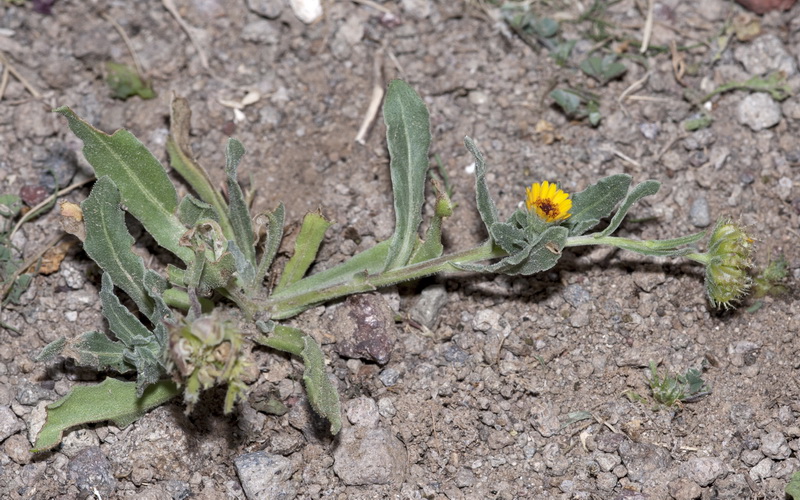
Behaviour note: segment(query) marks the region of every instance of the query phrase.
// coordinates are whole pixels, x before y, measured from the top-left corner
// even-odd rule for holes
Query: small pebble
[[[773,126],[779,123],[781,116],[781,110],[780,105],[767,94],[759,92],[748,95],[741,101],[737,109],[737,116],[740,123],[749,127],[754,131],[759,131]]]
[[[690,223],[696,227],[701,228],[708,227],[711,223],[711,217],[709,211],[709,207],[707,199],[702,196],[695,199],[690,206],[689,217]]]

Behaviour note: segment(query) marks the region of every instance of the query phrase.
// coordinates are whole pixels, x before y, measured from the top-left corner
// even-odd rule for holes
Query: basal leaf
[[[128,349],[122,342],[111,340],[105,332],[89,331],[79,336],[74,343],[70,342],[64,351],[65,355],[75,359],[78,365],[92,368],[99,371],[110,369],[122,374],[132,371],[135,366],[126,361],[125,354]]]
[[[88,198],[81,203],[86,231],[86,238],[84,242],[84,248],[87,253],[109,276],[115,284],[127,293],[145,315],[149,315],[153,309],[153,301],[143,288],[144,264],[142,258],[131,250],[134,240],[127,230],[124,213],[120,207],[121,198],[117,187],[110,177],[104,175],[96,181]]]
[[[256,218],[256,223],[266,225],[266,236],[264,241],[261,259],[259,263],[252,292],[256,291],[259,284],[262,283],[278,252],[283,236],[283,228],[285,216],[285,206],[281,203],[274,211],[263,214]]]
[[[387,143],[391,161],[390,166],[394,200],[395,218],[395,228],[387,258],[385,271],[406,265],[413,251],[418,238],[417,232],[422,219],[421,212],[424,200],[424,186],[429,165],[428,151],[431,138],[428,112],[424,102],[408,84],[400,80],[393,80],[388,88],[383,109],[385,122],[387,127]]]
[[[310,212],[305,215],[300,231],[295,242],[294,253],[286,265],[276,288],[276,293],[302,279],[315,259],[327,229],[332,224],[323,215],[317,212]]]
[[[67,118],[71,129],[84,143],[83,154],[94,169],[97,177],[109,176],[117,186],[126,209],[139,221],[161,246],[175,254],[185,262],[189,262],[194,257],[190,249],[179,246],[179,240],[186,229],[176,217],[177,201],[176,191],[162,165],[138,139],[126,130],[119,130],[110,136],[96,129],[81,119],[69,107],[61,107],[54,110]]]
[[[587,227],[586,222],[599,220],[609,215],[620,201],[625,197],[631,182],[631,177],[626,174],[617,174],[602,179],[597,183],[572,196],[573,203],[571,211],[572,216],[567,220],[565,225],[570,228],[570,235],[574,236],[582,234],[593,227],[594,223]]]
[[[660,188],[660,182],[653,180],[647,180],[635,186],[628,194],[626,198],[617,211],[606,229],[598,233],[598,238],[612,234],[620,225],[624,219],[632,205],[646,196],[650,196],[656,194]]]
[[[146,345],[154,341],[151,332],[126,308],[120,303],[119,299],[114,293],[114,285],[109,273],[103,273],[102,280],[102,286],[100,294],[103,310],[103,314],[109,322],[109,328],[124,345],[130,348],[139,345]]]
[[[227,184],[229,199],[229,219],[233,228],[234,238],[239,249],[254,269],[256,265],[255,252],[255,239],[249,210],[237,178],[237,169],[240,161],[245,152],[243,145],[237,139],[229,139],[226,149],[226,166]]]
[[[107,377],[101,384],[74,387],[68,395],[47,407],[47,417],[44,425],[37,437],[33,452],[38,452],[53,448],[59,444],[65,430],[79,425],[110,420],[121,428],[126,427],[150,410],[166,402],[180,393],[174,382],[165,380],[148,387],[141,396],[137,396],[136,384]]]
[[[476,192],[477,209],[488,231],[499,219],[496,207],[489,193],[485,178],[486,174],[486,167],[483,155],[476,146],[471,138],[465,136],[465,145],[473,156],[475,160]]]
[[[302,357],[304,368],[304,381],[310,404],[316,413],[326,418],[330,424],[330,432],[335,436],[341,429],[341,411],[338,393],[328,377],[325,365],[324,354],[315,340],[310,336],[298,329],[281,325],[275,325],[273,332],[270,336],[256,339],[257,343]],[[267,325],[263,324],[259,327],[265,330]]]
[[[185,98],[176,96],[172,98],[170,120],[170,134],[167,145],[171,165],[195,191],[201,200],[213,206],[217,214],[224,233],[229,240],[234,238],[233,228],[227,218],[228,206],[219,190],[215,188],[206,169],[195,160],[190,144],[189,138],[191,117],[191,111],[188,102]]]

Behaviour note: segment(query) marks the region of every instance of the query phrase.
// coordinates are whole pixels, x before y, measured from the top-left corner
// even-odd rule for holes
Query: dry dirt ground
[[[788,293],[722,313],[711,309],[704,295],[702,267],[687,262],[647,258],[608,249],[570,251],[553,270],[530,278],[474,275],[440,277],[378,295],[404,318],[388,328],[398,338],[387,365],[341,357],[335,349],[341,309],[359,304],[338,303],[314,309],[293,320],[322,341],[343,400],[346,426],[336,440],[320,431],[305,402],[298,362],[262,348],[252,350],[259,369],[249,399],[230,416],[222,415],[218,392],[208,395],[188,418],[178,403],[159,408],[123,430],[103,423],[72,431],[58,450],[34,455],[28,452],[46,406],[77,384],[99,380],[99,374],[76,369],[69,361],[41,364],[32,359],[50,340],[104,327],[98,300],[99,275],[86,255],[75,246],[55,274],[37,277],[19,305],[3,308],[0,319],[18,330],[0,329],[0,498],[347,498],[780,499],[792,473],[800,469],[799,304],[792,286],[800,271],[798,251],[800,98],[776,102],[767,94],[740,90],[717,95],[707,109],[715,119],[709,128],[686,133],[682,123],[698,112],[683,96],[686,89],[707,92],[722,84],[782,70],[793,90],[799,90],[800,8],[750,19],[762,29],[756,38],[721,40],[727,26],[742,25],[743,8],[724,0],[655,2],[652,44],[666,49],[637,56],[645,25],[647,1],[622,0],[597,13],[610,38],[603,43],[588,38],[598,22],[570,23],[589,10],[591,1],[534,2],[535,11],[562,20],[562,37],[577,41],[569,66],[559,67],[542,46],[526,44],[500,20],[497,5],[476,1],[325,1],[323,18],[306,25],[281,0],[177,0],[175,5],[203,49],[199,52],[161,1],[57,1],[49,16],[6,0],[0,2],[0,52],[38,95],[11,74],[0,102],[0,178],[3,192],[18,193],[24,185],[38,185],[48,166],[64,164],[82,145],[50,109],[66,104],[103,131],[126,127],[164,159],[171,94],[185,96],[193,108],[192,147],[220,181],[227,135],[238,137],[249,150],[239,174],[256,193],[255,207],[268,210],[283,200],[290,222],[319,207],[333,221],[318,266],[327,267],[391,234],[393,219],[384,128],[379,119],[361,144],[354,141],[374,87],[401,76],[423,96],[431,112],[433,147],[451,179],[457,210],[444,228],[447,250],[463,249],[487,237],[475,209],[472,160],[462,143],[466,134],[476,139],[490,163],[488,181],[503,215],[515,211],[531,181],[556,180],[573,193],[609,174],[626,172],[638,182],[652,177],[664,183],[658,195],[637,206],[620,234],[638,238],[671,238],[698,231],[726,214],[747,224],[759,244],[755,260],[760,267],[783,252],[788,262]],[[655,409],[646,378],[651,360],[672,373],[701,368],[712,394],[679,407]],[[112,21],[122,27],[159,97],[113,100],[103,78],[107,60],[132,64],[131,54]],[[566,118],[547,95],[555,87],[581,87],[597,94],[603,119],[598,127]],[[602,87],[573,66],[591,49],[622,52],[628,71]],[[13,242],[29,254],[59,228],[55,213],[25,225]],[[291,408],[283,417],[264,414],[258,402],[274,394]],[[74,182],[91,175],[79,153]],[[432,311],[427,327],[407,317]],[[228,104],[252,96],[239,115]],[[87,197],[85,187],[67,195],[74,202]]]

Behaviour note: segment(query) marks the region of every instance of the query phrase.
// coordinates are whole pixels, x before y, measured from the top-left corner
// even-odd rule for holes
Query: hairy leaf
[[[264,241],[261,259],[258,265],[255,282],[251,291],[253,293],[257,290],[257,286],[263,281],[278,252],[283,236],[283,228],[285,216],[285,206],[281,203],[274,211],[259,215],[256,219],[256,223],[265,225],[267,233]]]
[[[209,219],[219,222],[219,216],[217,212],[211,205],[200,200],[191,195],[186,195],[179,204],[177,212],[180,222],[188,227],[194,227],[200,220]]]
[[[36,440],[33,451],[38,452],[50,449],[59,444],[65,430],[79,425],[110,420],[119,428],[125,428],[148,411],[164,403],[181,392],[173,381],[162,381],[147,388],[141,396],[137,395],[136,383],[107,378],[101,384],[75,387],[68,395],[47,407],[47,419]]]
[[[145,267],[142,258],[131,250],[134,240],[127,230],[124,213],[120,207],[121,198],[117,187],[110,177],[104,175],[96,181],[90,195],[81,205],[85,222],[86,236],[83,249],[136,304],[140,311],[147,315],[153,312],[153,301],[144,289],[143,280]]]
[[[229,217],[234,233],[234,239],[239,249],[250,264],[254,270],[256,266],[255,251],[255,239],[249,210],[237,178],[237,169],[240,161],[245,152],[243,145],[237,139],[229,139],[226,149],[226,165],[227,185],[229,197]]]
[[[597,183],[572,196],[573,203],[571,211],[572,215],[566,222],[566,226],[570,228],[570,236],[576,236],[582,234],[598,223],[600,219],[609,215],[620,201],[625,197],[631,182],[631,177],[626,174],[617,174],[602,179]]]
[[[195,191],[203,201],[213,206],[217,214],[224,233],[229,240],[234,238],[233,228],[227,218],[228,207],[221,193],[216,189],[208,173],[203,166],[196,161],[189,142],[191,111],[187,99],[175,96],[171,104],[170,127],[170,134],[167,145],[171,165]],[[194,224],[188,224],[189,228]]]
[[[335,436],[341,429],[341,411],[338,393],[328,377],[323,353],[316,341],[310,336],[298,329],[281,325],[275,325],[272,335],[255,340],[264,345],[301,357],[304,365],[304,381],[310,404],[316,413],[326,418],[330,424],[330,432]]]
[[[486,172],[484,157],[471,138],[465,136],[465,144],[467,148],[473,156],[475,160],[476,191],[477,208],[488,232],[493,225],[499,221],[497,209],[489,193],[485,178]]]
[[[391,161],[390,166],[394,200],[395,218],[395,228],[387,258],[385,271],[406,265],[413,251],[418,238],[417,232],[422,219],[421,212],[424,200],[424,186],[429,165],[428,152],[431,139],[429,117],[425,103],[408,84],[400,80],[394,80],[389,84],[383,109],[385,122],[387,127],[387,143]]]
[[[96,129],[81,119],[69,107],[61,107],[54,110],[67,118],[71,129],[84,143],[83,154],[94,169],[97,177],[108,176],[113,180],[120,192],[122,200],[127,209],[145,228],[161,246],[175,254],[185,262],[190,262],[194,257],[190,249],[179,246],[179,240],[186,229],[176,217],[177,197],[175,189],[161,164],[144,145],[129,132],[123,129],[109,135]]]
[[[626,198],[611,220],[607,228],[598,233],[598,238],[612,234],[620,225],[624,219],[632,205],[645,197],[656,194],[660,188],[660,182],[653,180],[647,180],[635,186],[628,194]]]

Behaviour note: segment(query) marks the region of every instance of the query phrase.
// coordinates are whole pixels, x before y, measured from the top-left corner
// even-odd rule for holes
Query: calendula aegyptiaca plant
[[[293,252],[273,289],[264,286],[283,235],[284,211],[282,204],[269,213],[251,214],[236,175],[245,150],[240,142],[231,138],[226,147],[227,200],[210,182],[208,174],[193,158],[188,139],[189,110],[185,99],[173,100],[171,134],[167,145],[172,166],[197,193],[180,199],[163,166],[133,135],[123,129],[110,136],[90,126],[67,107],[57,109],[84,144],[84,154],[99,178],[84,203],[61,207],[73,232],[83,239],[84,250],[103,269],[101,301],[111,332],[88,332],[74,339],[61,339],[44,349],[43,360],[60,354],[74,358],[78,364],[121,373],[137,373],[135,382],[109,378],[99,385],[78,387],[48,408],[48,419],[35,444],[38,451],[58,445],[64,429],[87,422],[112,420],[121,427],[182,392],[190,410],[201,391],[217,384],[228,385],[225,412],[246,395],[244,342],[250,340],[301,357],[305,365],[304,379],[311,406],[328,420],[334,435],[341,427],[338,395],[327,377],[323,352],[311,336],[278,322],[330,300],[440,273],[463,271],[527,275],[553,268],[567,246],[609,245],[650,255],[692,258],[707,265],[707,287],[713,304],[728,304],[745,290],[747,284],[737,273],[746,271],[750,241],[738,226],[731,234],[729,222],[717,227],[709,254],[700,254],[693,246],[705,233],[668,240],[642,241],[611,236],[635,202],[658,191],[659,183],[650,179],[631,188],[630,175],[612,175],[580,192],[570,195],[548,180],[527,188],[526,204],[503,222],[489,193],[483,156],[469,137],[464,142],[475,159],[477,208],[490,236],[477,247],[444,255],[441,239],[442,222],[454,209],[445,191],[435,183],[434,214],[422,239],[419,234],[429,162],[429,115],[421,98],[405,83],[396,79],[389,85],[384,106],[395,213],[395,228],[392,237],[325,271],[307,275],[330,223],[319,212],[305,215]],[[136,218],[157,243],[180,261],[160,273],[146,267],[142,258],[131,250],[133,240],[125,223],[125,211]],[[235,327],[237,323],[215,313],[210,299],[230,301],[238,307],[240,318],[254,325],[247,335]],[[122,305],[115,288],[127,295],[138,308],[137,316]],[[259,239],[253,225],[266,227],[266,235]],[[589,233],[609,216],[605,228]]]

